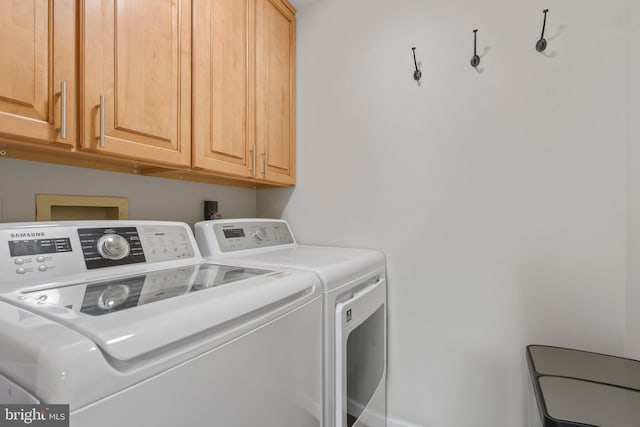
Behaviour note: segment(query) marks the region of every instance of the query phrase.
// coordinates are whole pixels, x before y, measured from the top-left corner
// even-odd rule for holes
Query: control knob
[[[97,245],[97,250],[102,257],[111,260],[120,260],[126,257],[130,251],[130,246],[128,241],[122,236],[115,234],[107,234],[99,238]]]
[[[267,234],[266,230],[262,227],[258,227],[254,233],[254,238],[259,242],[267,238]]]
[[[107,288],[99,297],[97,305],[104,310],[111,310],[116,308],[125,302],[128,298],[130,294],[130,288],[126,285],[120,284],[115,286]]]

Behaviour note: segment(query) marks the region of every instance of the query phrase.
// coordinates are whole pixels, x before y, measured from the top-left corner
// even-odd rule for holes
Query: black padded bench
[[[526,348],[526,355],[537,404],[544,427],[640,427],[640,362],[635,360],[565,348],[536,345],[531,345]]]

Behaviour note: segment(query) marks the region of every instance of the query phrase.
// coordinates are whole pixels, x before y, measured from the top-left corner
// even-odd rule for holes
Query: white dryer
[[[198,426],[321,426],[321,302],[318,279],[310,273],[203,262],[190,228],[184,223],[126,221],[0,224],[0,404],[69,404],[71,427]]]
[[[313,272],[322,281],[324,354],[323,371],[323,406],[325,427],[380,427],[386,425],[386,280],[385,256],[380,251],[372,250],[298,245],[287,222],[282,220],[260,219],[240,219],[236,220],[220,220],[199,222],[195,226],[196,239],[204,257],[233,265],[249,265],[257,268],[294,269]]]

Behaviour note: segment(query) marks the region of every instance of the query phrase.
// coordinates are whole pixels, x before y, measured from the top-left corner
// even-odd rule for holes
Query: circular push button
[[[45,257],[43,256],[38,256],[37,258],[36,256],[36,261],[40,263],[46,262],[45,261]]]
[[[44,272],[48,270],[48,267],[46,265],[42,264],[43,265],[39,265],[38,268],[39,271]]]
[[[24,264],[24,259],[20,258],[18,258],[14,260],[14,262],[16,265],[20,265]]]
[[[16,273],[21,275],[26,273],[26,272],[25,268],[21,267],[20,267],[16,269]]]

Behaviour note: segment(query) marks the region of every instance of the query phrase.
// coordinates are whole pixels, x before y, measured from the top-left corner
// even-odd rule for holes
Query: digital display
[[[65,252],[71,252],[72,250],[70,240],[69,238],[60,238],[56,239],[23,240],[9,241],[9,248],[11,257],[18,257]]]
[[[224,229],[223,231],[226,239],[232,238],[236,238],[245,237],[244,230],[241,228],[237,228],[233,229]]]

